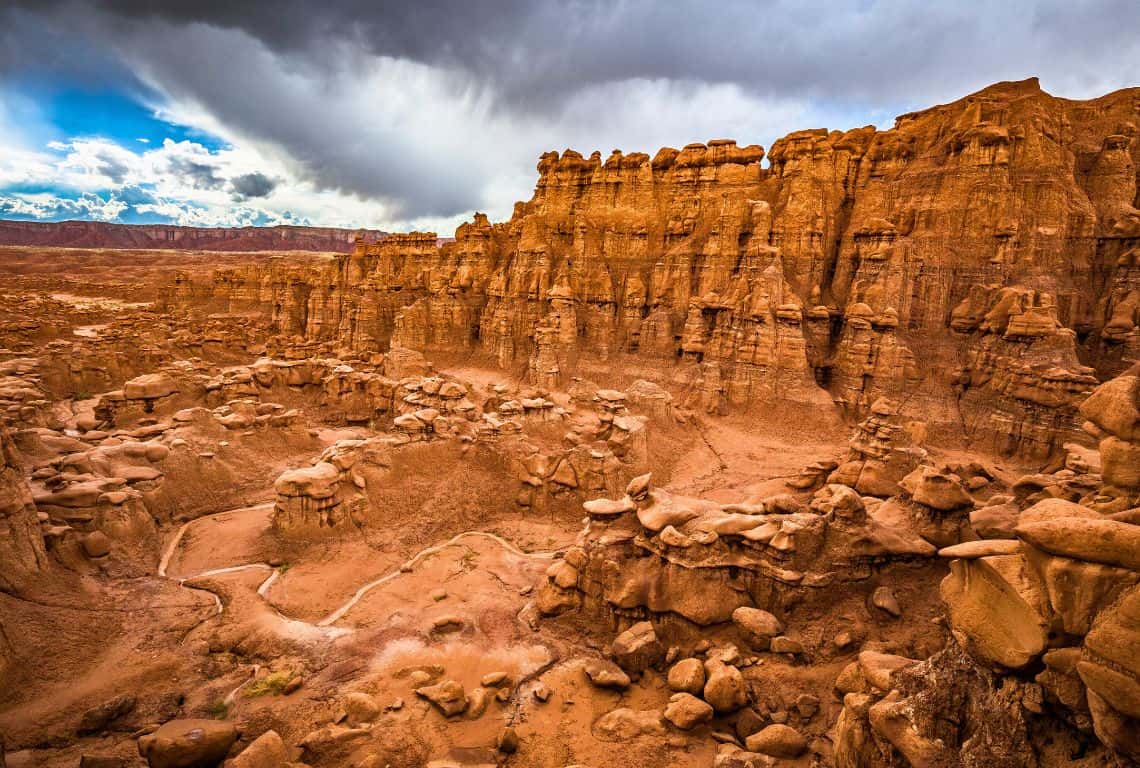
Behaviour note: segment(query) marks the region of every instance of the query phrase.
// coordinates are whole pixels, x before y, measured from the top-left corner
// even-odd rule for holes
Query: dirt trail
[[[462,532],[441,543],[431,545],[417,552],[397,570],[369,582],[360,587],[346,602],[315,624],[288,617],[275,610],[284,620],[301,624],[313,629],[330,627],[340,620],[363,598],[371,591],[405,574],[421,560],[459,543],[463,538],[474,537],[487,539],[496,543],[515,556],[538,559],[553,559],[566,548],[547,551],[526,552],[513,543],[493,533],[476,530]],[[257,594],[269,604],[268,593],[281,572],[267,563],[261,562],[239,564],[217,568],[185,576],[173,577],[168,575],[169,566],[189,528],[196,523],[222,515],[268,508],[272,503],[251,506],[232,509],[206,515],[184,523],[167,545],[158,567],[158,576],[175,580],[184,588],[208,591],[215,597],[218,615],[224,610],[221,598],[206,587],[186,585],[186,582],[218,575],[253,569],[264,569],[270,572],[267,578],[258,587]]]

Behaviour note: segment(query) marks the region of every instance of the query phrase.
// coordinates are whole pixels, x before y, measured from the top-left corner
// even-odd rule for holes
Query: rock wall
[[[0,525],[0,592],[18,593],[26,582],[47,566],[47,557],[32,494],[25,479],[21,462],[6,429],[0,425]]]
[[[883,395],[912,399],[933,424],[961,429],[1005,452],[1045,455],[1059,447],[1080,426],[1074,409],[1096,383],[1135,362],[1140,344],[1137,183],[1139,90],[1133,88],[1081,103],[1050,96],[1033,80],[994,85],[956,102],[901,116],[890,130],[799,131],[774,142],[764,168],[764,149],[721,139],[648,154],[548,152],[539,160],[536,192],[503,224],[478,215],[441,246],[433,232],[390,236],[313,270],[273,264],[218,272],[209,284],[182,276],[170,291],[171,305],[258,315],[282,342],[320,344],[332,351],[381,351],[390,344],[422,350],[479,352],[547,387],[564,381],[583,360],[618,365],[648,363],[701,392],[702,405],[713,411],[751,403],[836,403],[858,415]]]

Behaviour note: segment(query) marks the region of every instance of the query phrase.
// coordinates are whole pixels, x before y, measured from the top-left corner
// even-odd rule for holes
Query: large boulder
[[[667,682],[672,691],[685,692],[699,696],[703,691],[706,679],[704,665],[699,659],[693,658],[680,660],[670,668],[667,678]]]
[[[224,760],[237,737],[237,733],[233,724],[225,721],[198,719],[181,719],[167,722],[151,733],[140,737],[138,741],[139,754],[146,760],[150,768],[214,768]]]
[[[952,560],[949,575],[941,582],[940,591],[955,629],[960,632],[971,654],[986,663],[1017,669],[1027,666],[1043,652],[1048,641],[1047,602],[1023,559],[1019,554]]]
[[[1041,550],[1060,556],[1135,570],[1140,570],[1140,526],[1106,519],[1070,517],[1029,523],[1021,523],[1016,530],[1018,536]]]
[[[1140,377],[1130,371],[1126,374],[1119,376],[1099,386],[1080,406],[1080,413],[1087,419],[1103,430],[1126,440],[1140,441],[1140,398],[1136,397],[1140,389]]]

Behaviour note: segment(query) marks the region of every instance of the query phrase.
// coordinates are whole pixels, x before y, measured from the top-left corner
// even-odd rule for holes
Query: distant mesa
[[[301,226],[243,227],[222,227],[206,228],[166,225],[136,225],[86,221],[36,222],[0,220],[0,245],[69,248],[115,248],[232,251],[306,251],[350,253],[358,235],[363,236],[366,241],[377,241],[386,235],[384,231]]]

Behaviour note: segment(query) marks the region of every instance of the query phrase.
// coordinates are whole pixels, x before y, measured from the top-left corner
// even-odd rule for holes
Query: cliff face
[[[764,149],[720,140],[647,154],[543,154],[534,195],[503,225],[479,215],[440,247],[433,233],[392,236],[378,243],[358,242],[353,253],[318,270],[261,266],[219,272],[209,285],[181,279],[171,292],[171,303],[203,302],[214,311],[259,311],[276,333],[340,350],[373,351],[392,346],[484,352],[545,386],[562,382],[582,363],[665,365],[667,376],[690,385],[708,410],[772,401],[818,404],[832,400],[854,415],[884,394],[915,402],[929,421],[993,440],[1000,450],[1044,455],[1077,432],[1076,406],[1101,378],[1117,374],[1140,356],[1140,211],[1136,209],[1140,88],[1082,102],[1054,98],[1030,81],[997,84],[954,103],[902,116],[890,130],[800,131],[776,141],[763,168]]]
[[[33,498],[23,474],[23,468],[6,428],[0,425],[0,592],[19,593],[27,581],[48,565]],[[4,659],[0,648],[0,669],[3,668]]]
[[[363,234],[371,241],[383,236],[383,232],[300,226],[206,228],[165,225],[131,225],[86,221],[40,222],[0,220],[0,245],[87,248],[128,248],[185,249],[231,251],[290,250],[350,253],[358,234]]]

